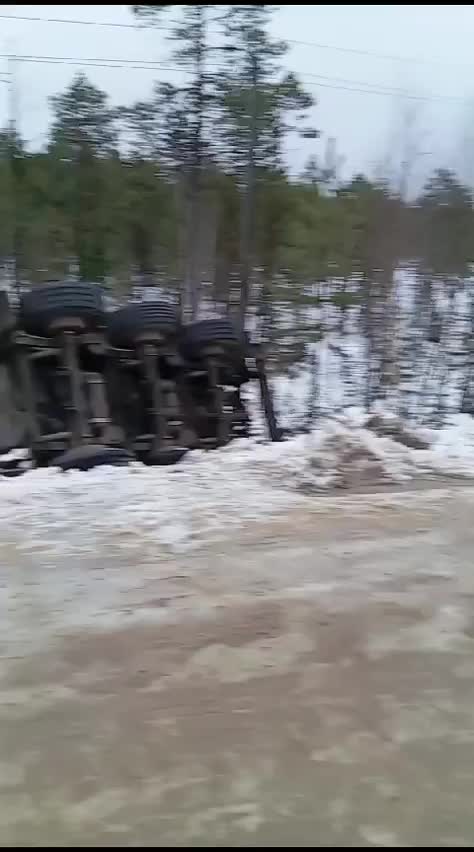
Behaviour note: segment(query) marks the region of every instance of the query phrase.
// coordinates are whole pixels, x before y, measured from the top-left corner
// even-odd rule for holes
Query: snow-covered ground
[[[107,541],[109,548],[162,547],[178,552],[189,550],[223,528],[270,515],[296,503],[310,499],[312,494],[338,488],[363,489],[430,476],[474,476],[474,419],[467,415],[451,414],[448,405],[441,430],[422,427],[423,418],[411,417],[411,433],[426,442],[426,449],[412,449],[386,433],[375,432],[361,406],[364,398],[366,347],[355,316],[347,322],[347,334],[339,334],[339,314],[333,303],[307,309],[318,314],[311,321],[324,323],[324,338],[308,347],[309,363],[290,368],[289,374],[272,379],[279,423],[291,432],[306,429],[305,434],[294,434],[281,444],[264,443],[264,425],[254,385],[247,392],[254,423],[254,439],[234,443],[220,451],[190,453],[178,465],[168,468],[148,468],[138,465],[125,469],[99,469],[91,472],[62,474],[53,470],[30,471],[20,478],[1,480],[0,534],[4,542],[20,543],[24,549],[41,547],[45,556],[51,552],[92,554]],[[410,312],[414,284],[405,272],[399,282],[399,300],[406,317]],[[399,407],[399,399],[390,399],[373,406],[373,411],[390,423]],[[459,375],[447,372],[446,379],[451,401],[459,391]],[[457,308],[460,327],[465,319],[467,309],[460,291]],[[420,375],[413,381],[421,383],[429,378],[420,365]],[[291,311],[287,317],[289,333],[294,319]],[[436,363],[436,352],[424,355]],[[439,376],[432,374],[434,393]]]
[[[458,415],[442,430],[418,430],[413,433],[427,442],[427,449],[412,449],[385,435],[379,435],[367,427],[368,416],[354,408],[339,418],[323,418],[310,433],[297,435],[274,445],[259,438],[237,441],[220,450],[191,452],[176,466],[155,468],[138,464],[127,468],[101,468],[85,473],[77,472],[61,473],[53,469],[32,470],[15,479],[5,479],[1,482],[0,531],[4,545],[10,542],[27,550],[41,548],[46,559],[49,552],[92,554],[107,541],[112,548],[159,546],[177,551],[185,551],[229,526],[264,517],[311,498],[312,494],[339,488],[376,488],[382,484],[407,482],[416,478],[436,475],[474,477],[474,420],[466,415]]]

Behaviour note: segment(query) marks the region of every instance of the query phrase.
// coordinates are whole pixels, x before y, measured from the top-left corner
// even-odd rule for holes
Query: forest
[[[316,344],[326,339],[339,352],[342,377],[351,366],[351,342],[363,347],[361,393],[368,408],[375,398],[396,392],[399,410],[413,414],[414,394],[427,394],[427,417],[442,418],[451,405],[470,412],[474,302],[470,280],[474,248],[474,211],[472,193],[452,170],[435,169],[419,192],[410,187],[410,162],[402,160],[395,177],[341,176],[338,156],[330,143],[323,158],[311,156],[301,174],[292,174],[286,153],[288,141],[298,136],[316,140],[324,129],[311,124],[318,113],[314,98],[285,63],[288,46],[270,35],[274,7],[263,5],[222,6],[161,4],[130,7],[137,21],[152,26],[171,19],[170,55],[181,72],[180,83],[157,82],[141,101],[118,108],[82,72],[53,97],[47,143],[39,150],[30,150],[11,125],[0,134],[0,261],[19,286],[75,277],[102,282],[114,299],[121,300],[139,287],[152,285],[180,300],[185,317],[197,318],[211,302],[263,336],[278,370],[303,362],[312,363]],[[456,395],[446,392],[446,377],[456,372]],[[354,376],[346,374],[345,386],[354,386]]]

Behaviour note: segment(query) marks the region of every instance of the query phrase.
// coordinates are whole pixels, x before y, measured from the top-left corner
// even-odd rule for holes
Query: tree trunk
[[[205,84],[204,68],[205,50],[205,35],[206,19],[204,6],[196,5],[195,12],[197,19],[195,50],[194,115],[194,130],[193,134],[187,210],[187,259],[185,271],[184,292],[184,310],[192,320],[196,319],[199,308],[201,284],[199,273],[199,258],[201,207],[202,173],[203,153],[202,149],[203,139],[203,114],[205,98],[204,88]]]
[[[241,282],[239,320],[240,326],[243,330],[248,308],[253,267],[254,253],[256,190],[256,178],[255,157],[258,134],[257,126],[258,64],[256,52],[252,51],[250,62],[251,87],[250,96],[250,115],[244,196],[241,213],[241,268],[240,272]]]

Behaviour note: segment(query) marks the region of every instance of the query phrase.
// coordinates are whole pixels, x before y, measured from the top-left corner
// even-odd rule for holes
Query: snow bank
[[[128,468],[99,468],[86,473],[74,472],[62,473],[52,469],[32,470],[15,479],[0,479],[0,640],[8,644],[10,654],[58,635],[92,623],[97,630],[136,619],[157,621],[179,609],[190,607],[193,614],[206,605],[199,565],[207,565],[205,551],[199,563],[189,561],[187,553],[212,541],[239,535],[239,528],[245,521],[264,519],[295,506],[325,511],[334,508],[334,498],[320,497],[335,488],[338,495],[351,494],[341,502],[347,511],[386,504],[386,499],[406,501],[408,493],[360,496],[360,489],[370,493],[383,483],[405,482],[421,474],[454,473],[474,476],[474,421],[463,415],[438,435],[424,429],[423,436],[429,443],[428,450],[415,450],[367,428],[367,415],[354,408],[343,419],[324,419],[312,432],[275,445],[256,440],[240,441],[214,452],[192,452],[178,464],[169,468],[135,465]],[[216,545],[212,564],[205,570],[218,573],[226,563],[220,563]],[[173,564],[166,558],[174,553]]]
[[[428,456],[432,467],[437,473],[454,476],[474,477],[474,418],[466,414],[458,414],[452,416],[446,426],[439,431],[428,429],[419,429],[418,433],[430,440],[431,444]]]
[[[265,517],[306,499],[306,495],[334,488],[358,488],[390,482],[404,482],[422,473],[474,475],[474,420],[463,415],[440,433],[422,432],[431,443],[428,450],[416,450],[402,445],[388,436],[375,434],[366,427],[367,417],[353,409],[344,419],[324,419],[312,432],[277,444],[262,443],[257,440],[239,441],[215,452],[192,452],[174,467],[148,468],[139,464],[126,468],[100,468],[87,473],[73,472],[63,474],[51,469],[31,471],[20,477],[1,481],[0,518],[0,536],[4,553],[9,547],[26,552],[40,549],[45,559],[52,554],[57,559],[61,552],[93,556],[97,552],[124,550],[155,554],[161,550],[184,551],[243,521]]]
[[[265,467],[274,455],[273,465],[278,466],[278,454],[286,455],[282,445],[273,446],[243,441],[212,453],[192,452],[176,466],[152,468],[137,464],[127,468],[99,468],[86,473],[75,472],[61,473],[53,469],[32,470],[19,478],[1,480],[0,517],[0,537],[4,551],[9,544],[26,551],[41,549],[45,555],[54,554],[55,560],[63,548],[66,553],[92,555],[106,546],[110,550],[139,548],[142,555],[150,548],[155,554],[160,548],[183,551],[220,529],[247,519],[260,518],[300,499],[296,491],[292,495],[285,487],[275,488],[272,475]],[[300,456],[299,440],[295,438],[287,452]]]

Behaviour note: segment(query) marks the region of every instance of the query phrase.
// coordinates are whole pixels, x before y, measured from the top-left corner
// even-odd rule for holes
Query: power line
[[[109,58],[111,57],[86,57],[46,55],[36,54],[17,54],[16,57],[19,60],[44,61],[48,60],[55,61],[59,63],[68,62],[95,62],[114,63],[116,62],[124,64],[138,64],[146,66],[159,67],[169,64],[166,61],[153,59],[148,60],[138,59],[129,59],[121,57]],[[0,54],[0,58],[4,58],[8,54]]]
[[[368,49],[358,48],[332,44],[322,43],[299,39],[284,39],[289,43],[312,48],[349,54],[403,63],[437,66],[457,69],[470,67],[470,66],[444,62],[437,60],[424,59],[416,57],[397,54],[385,53]]]
[[[455,96],[423,96],[395,90],[393,91],[373,88],[367,89],[336,84],[332,84],[323,82],[314,82],[313,86],[330,89],[356,93],[365,94],[370,94],[388,97],[398,97],[409,100],[424,102],[442,100],[457,100],[466,102],[467,99],[459,98]]]
[[[170,28],[164,25],[134,23],[110,22],[106,22],[76,19],[69,19],[53,17],[45,17],[29,15],[18,15],[0,14],[0,19],[34,22],[53,23],[77,25],[131,29],[140,29],[153,26],[153,28],[166,29]]]
[[[154,70],[164,70],[183,71],[187,73],[194,73],[177,65],[170,65],[167,61],[158,60],[128,59],[120,57],[115,58],[97,57],[79,57],[23,54],[14,57],[20,61],[44,63],[67,64],[89,64],[101,67],[131,66]],[[411,94],[408,90],[383,84],[376,86],[368,82],[308,72],[296,72],[298,77],[322,80],[358,86],[374,87],[378,89],[388,89],[390,93]],[[431,97],[444,97],[465,100],[459,96],[440,95]],[[210,69],[217,69],[218,66],[207,64]],[[7,55],[0,54],[0,58],[6,58]]]
[[[297,75],[305,80],[309,80],[319,87],[362,94],[371,94],[388,97],[399,97],[404,99],[422,102],[440,102],[445,101],[465,103],[468,99],[460,96],[436,94],[428,95],[417,94],[401,88],[381,85],[377,86],[369,82],[306,72],[302,72]],[[193,73],[187,69],[158,60],[132,60],[120,58],[114,59],[95,57],[78,57],[39,55],[18,55],[12,56],[16,61],[34,64],[45,64],[74,66],[88,68],[100,68],[155,71],[169,71],[189,74]],[[0,58],[8,58],[8,54],[0,54]],[[217,67],[209,65],[209,71]]]
[[[392,96],[397,96],[409,99],[424,101],[445,101],[466,102],[467,98],[461,96],[433,94],[433,95],[420,95],[401,88],[381,85],[377,86],[369,82],[316,74],[308,72],[304,72],[297,75],[304,79],[315,80],[317,85],[325,86],[327,84],[319,82],[321,80],[343,85],[332,85],[331,88],[340,88],[343,90],[349,90]],[[370,88],[364,89],[358,87],[368,87]]]
[[[456,69],[467,68],[471,66],[420,58],[393,53],[385,53],[368,49],[317,42],[308,40],[288,38],[284,40],[290,44],[355,55],[395,62],[444,67]],[[77,19],[71,19],[52,17],[44,17],[29,15],[18,15],[0,14],[0,19],[9,20],[65,24],[140,30],[141,29],[157,29],[168,31],[172,29],[171,25],[180,23],[175,20],[170,20],[168,24],[161,24],[157,23],[149,24],[143,22],[139,23],[111,22]]]
[[[15,55],[16,61],[32,64],[37,64],[66,65],[84,67],[117,68],[122,68],[132,70],[148,70],[154,71],[163,70],[180,71],[186,73],[193,73],[177,66],[173,66],[157,60],[153,63],[140,60],[108,59],[80,58],[74,57],[37,56],[19,55]],[[4,58],[1,53],[0,58]]]

